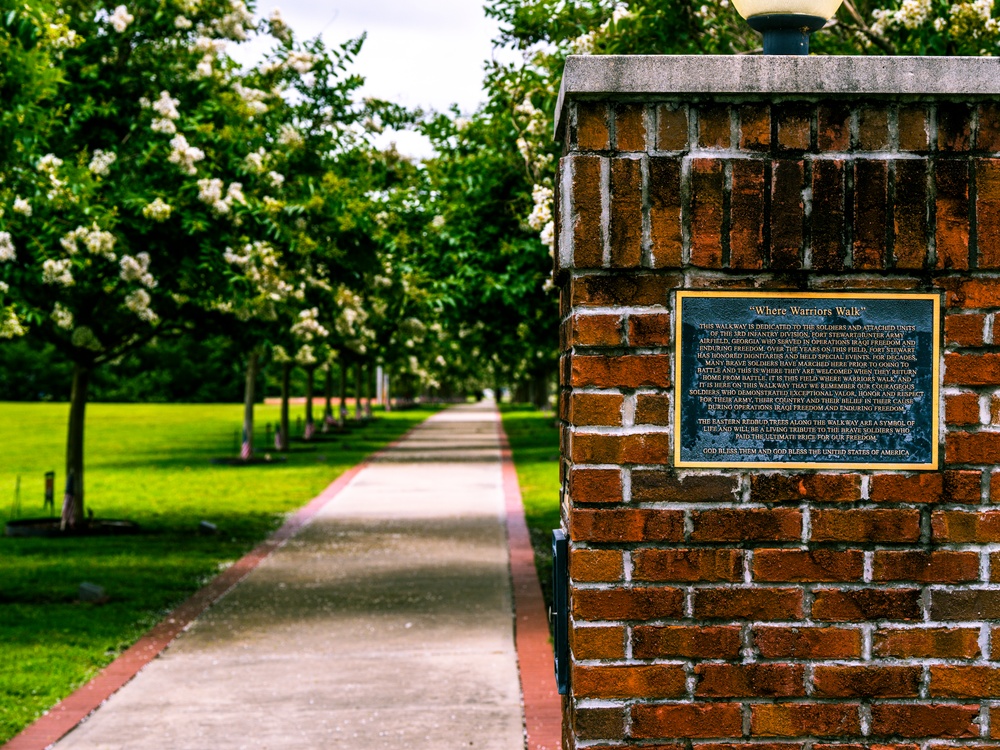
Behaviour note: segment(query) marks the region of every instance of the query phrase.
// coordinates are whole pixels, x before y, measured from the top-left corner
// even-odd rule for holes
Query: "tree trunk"
[[[66,493],[64,499],[60,528],[64,531],[78,528],[85,523],[84,507],[84,452],[85,414],[91,370],[82,364],[75,363],[74,368],[68,429],[66,456]]]
[[[328,363],[325,370],[324,393],[325,402],[324,413],[324,420],[323,431],[327,431],[334,421],[332,405],[333,389],[333,372],[332,365]]]
[[[536,409],[541,410],[548,408],[549,404],[549,379],[547,373],[540,372],[535,374],[532,382],[533,400]]]
[[[278,448],[278,450],[283,452],[288,451],[290,438],[289,413],[290,383],[290,375],[293,365],[289,362],[282,363],[281,386],[280,438]]]
[[[362,405],[363,370],[363,363],[359,360],[355,365],[355,420],[363,420]]]
[[[338,423],[342,428],[345,423],[347,415],[347,364],[342,359],[339,369],[339,398]]]
[[[373,412],[373,402],[376,390],[375,384],[375,380],[377,376],[377,367],[372,363],[368,368],[366,382],[366,416],[371,419]]]
[[[306,441],[311,440],[313,436],[315,428],[314,424],[313,405],[315,374],[315,366],[309,366],[306,371],[305,417],[305,425],[303,437]]]
[[[384,408],[387,413],[393,411],[391,392],[391,383],[388,371],[384,371],[383,376],[384,377],[382,389],[384,404]]]
[[[254,422],[255,388],[259,367],[259,353],[255,351],[249,355],[247,364],[244,401],[243,434],[243,444],[241,448],[241,459],[246,460],[252,459],[254,447]]]

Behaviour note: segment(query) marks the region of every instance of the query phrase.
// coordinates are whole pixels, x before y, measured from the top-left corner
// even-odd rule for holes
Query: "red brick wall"
[[[1000,105],[945,101],[701,101],[569,103],[567,152],[561,163],[557,278],[561,285],[563,518],[570,535],[572,683],[567,705],[566,747],[729,750],[897,748],[1000,747],[1000,626],[1000,503],[1000,355],[993,342],[1000,297]],[[942,470],[936,472],[672,470],[673,289],[914,290],[944,292]]]

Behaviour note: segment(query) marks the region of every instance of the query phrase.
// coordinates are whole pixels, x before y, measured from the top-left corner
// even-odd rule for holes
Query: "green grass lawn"
[[[132,519],[141,525],[142,533],[134,536],[46,539],[0,537],[0,745],[116,657],[164,615],[227,564],[241,556],[344,471],[430,415],[431,411],[378,412],[376,421],[334,441],[307,448],[294,442],[287,464],[237,468],[212,465],[209,458],[235,455],[234,432],[239,429],[242,409],[240,405],[141,405],[95,404],[88,406],[86,444],[86,503],[98,517]],[[0,522],[11,517],[17,479],[21,479],[21,517],[42,516],[44,471],[56,470],[56,507],[61,504],[67,404],[0,403]],[[102,606],[77,602],[77,589],[82,581],[104,586],[111,600]],[[265,449],[263,423],[278,420],[277,406],[258,407],[259,453]],[[200,536],[196,528],[203,519],[218,526],[218,535]]]
[[[551,531],[560,526],[559,501],[559,433],[553,413],[540,411],[527,407],[505,405],[501,407],[504,428],[509,438],[525,509],[526,519],[535,552],[536,565],[546,602],[551,601]]]

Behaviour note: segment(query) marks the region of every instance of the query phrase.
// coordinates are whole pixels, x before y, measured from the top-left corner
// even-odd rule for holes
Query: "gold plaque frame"
[[[726,469],[795,469],[886,470],[909,471],[936,470],[940,469],[941,311],[941,295],[933,293],[806,292],[705,291],[677,290],[674,301],[675,348],[673,393],[674,403],[674,422],[672,431],[674,462],[675,468]],[[691,298],[744,298],[748,299],[855,300],[873,299],[886,300],[930,300],[933,306],[931,400],[932,422],[931,460],[926,463],[858,462],[746,461],[681,461],[680,431],[681,425],[681,362],[682,358],[681,339],[684,300]]]

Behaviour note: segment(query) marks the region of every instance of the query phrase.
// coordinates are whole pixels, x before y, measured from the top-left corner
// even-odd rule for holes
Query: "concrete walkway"
[[[115,750],[338,749],[444,750],[462,748],[521,750],[525,746],[512,607],[496,414],[490,406],[460,406],[437,415],[374,460],[304,528],[205,613],[160,656],[55,747],[61,750]]]

